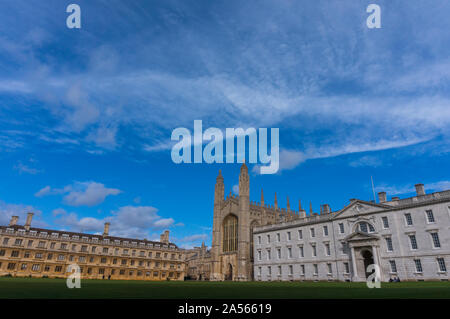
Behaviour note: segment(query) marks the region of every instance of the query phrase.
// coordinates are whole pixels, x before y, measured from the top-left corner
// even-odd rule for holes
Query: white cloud
[[[102,148],[109,149],[114,149],[117,145],[116,141],[117,127],[113,126],[101,126],[95,130],[90,133],[87,138],[87,141],[91,141],[93,142],[98,146]]]
[[[233,186],[232,189],[233,193],[237,195],[239,194],[239,185],[237,184]]]
[[[44,187],[37,192],[36,192],[34,196],[37,197],[42,197],[48,195],[49,195],[53,192],[52,191],[50,186],[46,186]]]
[[[396,26],[400,29],[407,25],[413,49],[403,45],[402,31],[374,40],[359,24],[361,10],[356,3],[334,4],[315,2],[310,4],[268,1],[263,7],[244,15],[232,8],[210,20],[208,33],[186,24],[181,35],[169,25],[167,31],[176,39],[168,45],[166,36],[153,37],[150,44],[135,36],[128,37],[122,45],[135,48],[131,53],[119,44],[102,40],[102,46],[87,44],[73,58],[88,62],[81,68],[75,68],[57,55],[43,61],[39,59],[40,44],[54,40],[57,32],[10,28],[7,33],[16,34],[18,41],[0,38],[0,46],[5,56],[5,70],[9,70],[10,65],[22,65],[23,72],[12,77],[6,72],[0,80],[0,90],[43,101],[43,105],[58,125],[48,130],[56,135],[49,140],[75,145],[67,135],[73,134],[83,148],[87,142],[110,151],[127,144],[127,136],[122,136],[119,128],[124,127],[140,138],[142,149],[150,152],[167,151],[170,147],[165,129],[185,125],[194,119],[205,118],[217,127],[237,126],[244,124],[259,127],[276,125],[294,131],[297,135],[288,145],[300,145],[304,140],[317,149],[327,139],[332,150],[342,146],[341,139],[361,136],[357,148],[373,142],[371,137],[376,136],[383,141],[407,139],[409,135],[427,139],[449,133],[450,101],[446,90],[450,79],[447,44],[448,35],[433,26],[437,16],[448,25],[440,10],[423,5],[402,15],[402,21],[416,21],[418,11],[423,22],[419,25],[411,23]],[[323,158],[308,155],[307,149],[295,148],[284,153],[284,169],[291,169],[306,159]],[[124,3],[123,11],[132,12],[137,19],[142,18],[142,12],[136,12]],[[180,48],[190,47],[189,54],[178,60]],[[297,23],[299,9],[306,14],[304,23]],[[50,22],[53,18],[41,8],[41,13]],[[217,38],[221,39],[221,46],[211,45]],[[24,15],[28,11],[23,7],[16,11]],[[248,34],[244,41],[235,34]],[[424,50],[431,53],[426,57],[422,54]],[[193,9],[184,7],[191,15]],[[160,68],[170,64],[172,68]]]
[[[110,188],[106,188],[103,184],[94,182],[76,182],[72,187],[70,191],[64,198],[65,203],[71,206],[94,206],[99,204],[103,202],[107,196],[112,195],[117,195],[122,192],[118,189]]]
[[[181,248],[188,249],[192,249],[193,247],[197,247],[201,245],[201,243],[207,241],[209,237],[207,234],[192,234],[194,235],[189,235],[177,240]]]
[[[425,189],[427,190],[440,191],[446,190],[450,190],[450,181],[440,181],[438,182],[430,183],[425,185]]]
[[[67,214],[66,210],[62,208],[57,208],[59,209],[55,209],[52,211],[52,215],[54,216],[58,216],[65,215]]]
[[[73,212],[67,212],[62,209],[58,209],[57,212],[53,212],[58,218],[54,221],[58,224],[64,227],[68,227],[71,230],[79,232],[99,232],[103,230],[105,220],[91,217],[83,217],[79,219],[77,214]]]
[[[62,226],[75,231],[85,231],[102,233],[105,222],[111,222],[110,235],[114,236],[136,238],[148,238],[157,236],[151,233],[153,231],[161,231],[174,225],[174,220],[171,218],[163,218],[157,214],[158,209],[150,206],[126,206],[118,208],[119,210],[111,212],[111,216],[103,218],[83,217],[79,219],[78,214],[72,212],[68,212],[61,208],[53,211],[53,215],[57,218],[55,222]]]
[[[27,94],[32,92],[31,88],[24,82],[12,80],[13,81],[2,80],[4,81],[0,81],[0,92],[7,92],[23,93]]]
[[[317,147],[315,146],[307,147],[304,151],[288,149],[281,149],[279,158],[280,162],[279,173],[284,170],[288,170],[293,169],[307,160],[329,158],[349,154],[387,150],[389,149],[405,147],[425,142],[429,139],[427,138],[408,137],[401,139],[384,140],[386,139],[372,141],[362,140],[357,140],[336,144],[333,143]],[[352,166],[373,166],[382,164],[374,156],[364,156],[357,161],[355,161],[348,164]],[[259,173],[259,165],[255,165],[252,170],[253,173]]]
[[[415,193],[415,189],[414,184],[408,185],[390,185],[382,184],[374,188],[376,192],[385,192],[389,195],[399,195],[404,194]],[[425,183],[424,186],[426,192],[437,192],[446,190],[450,190],[450,181],[443,180],[445,181],[441,181],[429,183]]]
[[[190,242],[202,240],[203,241],[207,239],[208,237],[208,235],[206,234],[193,234],[195,235],[191,235],[183,237],[180,241],[181,242]]]
[[[359,158],[350,162],[349,165],[349,166],[356,167],[363,167],[367,166],[374,167],[378,167],[382,165],[382,161],[377,157],[373,156],[363,156]]]
[[[34,175],[40,173],[41,171],[35,168],[30,167],[25,164],[18,162],[14,167],[20,174],[24,173]]]
[[[44,227],[48,225],[41,219],[42,214],[41,210],[38,209],[30,205],[19,204],[15,204],[7,203],[1,200],[0,201],[0,225],[8,225],[12,216],[19,216],[18,224],[22,225],[26,222],[27,213],[32,212],[34,213],[32,224],[33,227]]]
[[[72,185],[68,185],[61,189],[53,188],[46,186],[40,190],[35,194],[36,197],[40,197],[48,195],[62,194],[66,194],[63,199],[66,204],[72,206],[95,206],[103,202],[107,196],[120,194],[122,190],[111,188],[106,188],[103,184],[91,181],[89,182],[76,182]]]

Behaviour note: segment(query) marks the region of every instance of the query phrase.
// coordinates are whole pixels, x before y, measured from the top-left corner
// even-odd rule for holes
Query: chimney
[[[24,227],[26,230],[30,230],[32,218],[34,214],[31,212],[30,211],[27,215],[26,223],[25,223]]]
[[[160,242],[165,243],[169,243],[169,231],[167,230],[165,231],[164,232],[164,233],[160,235]]]
[[[379,203],[383,203],[387,201],[387,199],[386,192],[380,192],[379,191],[378,196]]]
[[[399,201],[400,198],[398,197],[392,197],[392,201]]]
[[[426,194],[425,193],[424,184],[416,184],[415,187],[417,196],[421,196]]]
[[[109,222],[105,222],[104,227],[103,237],[104,236],[109,236],[109,230],[110,224]]]
[[[9,226],[13,226],[17,224],[19,217],[17,216],[12,216],[10,222]]]

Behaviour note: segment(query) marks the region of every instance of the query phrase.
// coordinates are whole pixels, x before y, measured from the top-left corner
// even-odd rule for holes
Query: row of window
[[[41,272],[41,264],[32,264],[31,270],[35,272]],[[91,275],[95,274],[94,273],[92,268],[87,268],[86,272],[82,272],[84,271],[83,267],[80,267],[80,273],[85,273]],[[16,270],[17,264],[15,263],[8,263],[6,269],[9,270]],[[54,272],[59,273],[63,273],[63,266],[54,266]],[[21,271],[26,271],[28,268],[28,264],[23,263],[19,265]],[[51,265],[46,265],[42,268],[44,272],[50,272],[52,267]],[[97,272],[100,276],[105,274],[105,268],[98,268]],[[123,269],[119,269],[119,275],[125,275],[127,270]],[[128,270],[128,275],[132,277],[135,273],[134,270]],[[136,273],[137,276],[143,276],[144,272],[139,270]],[[116,275],[116,269],[111,269],[110,275]],[[154,271],[152,276],[156,277],[159,275],[159,271]],[[152,272],[148,271],[144,273],[146,276],[150,276]],[[169,277],[173,277],[175,272],[169,272]],[[161,272],[161,276],[164,277],[166,276],[166,272]],[[176,273],[177,279],[181,274]],[[0,261],[0,269],[2,265]]]
[[[330,244],[328,243],[324,243],[324,252],[326,256],[331,256],[331,251]],[[301,258],[305,257],[304,249],[304,245],[299,245],[298,248],[298,257]],[[311,251],[312,257],[317,257],[317,248],[316,244],[311,244]],[[292,247],[287,247],[286,250],[287,254],[287,258],[293,258],[293,252]],[[282,259],[282,249],[280,248],[276,248],[277,258],[278,259]],[[266,252],[267,260],[271,260],[271,249],[266,249]],[[262,251],[258,249],[257,253],[257,257],[260,262],[262,259]]]
[[[447,270],[446,264],[444,258],[440,257],[436,259],[437,267],[439,272],[446,272]],[[413,259],[416,273],[423,273],[423,269],[421,259]],[[389,260],[390,269],[391,273],[396,274],[397,272],[397,266],[395,260]],[[327,275],[333,275],[333,268],[331,263],[325,263],[326,267]],[[318,276],[319,274],[319,264],[312,264],[313,270],[313,275]],[[344,262],[343,265],[345,274],[350,274],[350,267],[348,262]],[[306,274],[306,264],[301,264],[299,269],[300,271],[300,275],[303,276]],[[294,274],[293,265],[288,265],[288,275],[292,276]],[[282,266],[278,264],[277,269],[277,274],[275,275],[282,276]],[[268,276],[272,276],[272,268],[276,266],[267,266],[267,272]],[[261,276],[262,272],[262,268],[260,265],[257,269],[257,275]]]
[[[448,270],[447,269],[444,258],[437,258],[436,261],[437,261],[438,271],[441,272],[445,272]],[[421,259],[414,259],[415,272],[418,273],[423,273],[423,269]],[[393,261],[390,261],[391,269],[391,271],[395,273],[397,272],[397,268],[395,264],[395,261],[391,260]]]
[[[150,261],[145,262],[140,259],[136,264],[136,260],[131,260],[130,263],[131,266],[140,265],[138,266],[143,267],[146,263],[148,268],[152,265]],[[66,255],[58,254],[55,258],[59,261],[63,261],[66,259]],[[18,250],[12,250],[10,256],[13,257],[19,257],[20,253]],[[78,256],[78,262],[86,262],[87,259],[86,256]],[[43,259],[44,257],[42,253],[36,253],[35,256],[36,259]],[[100,258],[100,263],[108,263],[108,259],[105,257]],[[90,263],[94,263],[97,258],[90,256],[88,259]],[[47,256],[47,260],[53,260],[54,256],[51,252]],[[30,252],[25,252],[23,258],[31,258]],[[121,265],[127,265],[127,259],[121,259],[120,261]],[[75,256],[70,255],[68,259],[70,262],[75,261]],[[158,268],[162,264],[159,262],[154,262],[154,267]],[[112,264],[118,264],[118,258],[112,259]],[[0,256],[5,256],[5,250],[0,250]],[[167,263],[163,261],[162,266],[166,267]],[[170,264],[170,268],[176,267],[172,264]],[[177,266],[180,268],[180,265]]]
[[[333,268],[331,263],[327,263],[326,265],[325,263],[327,274],[332,276],[333,272]],[[319,264],[312,264],[313,270],[313,275],[317,276],[318,274],[319,276]],[[306,265],[301,263],[300,268],[300,275],[303,276],[306,274]],[[294,269],[293,265],[288,265],[288,275],[292,276],[294,273]],[[282,266],[278,265],[276,269],[277,269],[277,274],[276,272],[277,277],[282,275]],[[275,268],[275,266],[267,266],[267,272],[268,276],[272,276],[272,268]],[[344,263],[345,274],[349,274],[350,272],[349,265],[348,263]],[[261,276],[262,272],[262,268],[263,267],[259,266],[257,272],[257,276]]]
[[[374,227],[371,223],[363,222],[358,223],[358,228],[361,232],[370,233],[376,232]],[[427,223],[435,223],[436,221],[432,210],[426,210],[425,213]],[[406,226],[413,226],[413,218],[411,213],[404,213],[405,223]],[[387,216],[382,216],[382,224],[384,229],[390,229],[389,220]],[[338,223],[339,234],[345,234],[345,227],[344,223]],[[329,233],[328,225],[323,225],[322,229],[324,237],[328,237]],[[313,227],[309,228],[310,238],[316,238],[316,229]],[[303,230],[299,229],[297,232],[298,238],[299,240],[303,239]],[[286,231],[286,237],[287,241],[291,241],[291,231]],[[276,237],[277,242],[281,242],[281,234],[277,232]],[[271,236],[269,233],[267,236],[267,243],[271,243]],[[262,244],[262,240],[261,236],[258,236],[258,244]]]
[[[176,248],[176,246],[172,244],[150,243],[141,242],[125,240],[121,240],[117,239],[111,240],[109,238],[105,238],[102,240],[96,237],[81,236],[82,241],[90,241],[96,243],[100,243],[102,242],[106,244],[122,245],[129,246],[127,245],[137,246],[144,247],[142,248],[149,247],[153,247]],[[36,236],[46,238],[49,237],[55,239],[59,238],[67,240],[72,240],[76,241],[80,240],[80,236],[77,235],[69,236],[69,234],[61,234],[53,232],[49,236],[47,232],[41,231],[38,236],[38,232],[35,230],[30,230],[28,234],[32,236]],[[24,236],[27,230],[23,229],[20,229],[17,231],[20,236]],[[12,228],[6,228],[6,233],[13,233],[16,231]]]
[[[438,232],[432,232],[430,233],[432,244],[434,249],[440,249],[441,245]],[[418,250],[418,245],[417,240],[415,234],[409,234],[408,237],[410,242],[410,246],[411,250]],[[394,250],[391,236],[385,238],[386,243],[387,251],[392,253]],[[298,245],[298,258],[302,258],[305,257],[305,252],[304,245]],[[325,256],[331,256],[331,250],[329,242],[323,244],[324,246],[324,252]],[[317,246],[314,242],[311,246],[311,257],[317,257]],[[292,247],[286,247],[287,258],[293,258],[293,252]],[[282,259],[282,248],[276,248],[276,255],[277,259]],[[266,249],[266,259],[269,260],[272,258],[271,249]],[[257,258],[260,262],[262,259],[262,250],[257,250]],[[345,253],[346,247],[345,243],[342,243],[342,252]]]
[[[90,246],[90,252],[93,253],[100,253],[107,254],[110,252],[110,248],[104,247]],[[17,246],[22,246],[23,242],[23,239],[17,238],[12,245]],[[69,248],[68,243],[60,243],[59,248],[61,250],[68,250]],[[47,242],[43,241],[39,241],[36,247],[45,249]],[[88,252],[89,248],[87,245],[82,245],[79,252]],[[3,240],[3,245],[8,245],[11,238],[5,237]],[[71,251],[77,252],[77,245],[72,243],[71,247]],[[51,241],[49,249],[56,249],[56,243]],[[34,241],[32,240],[28,240],[27,247],[32,248]],[[129,249],[122,249],[122,255],[129,255]],[[139,257],[146,257],[146,251],[139,251]],[[114,249],[114,254],[119,255],[120,251],[119,247]],[[155,258],[161,258],[161,252],[155,252]],[[136,250],[131,250],[131,256],[136,256],[137,252]],[[149,251],[147,255],[151,259],[153,255],[153,252]],[[172,253],[170,256],[171,259],[176,259],[176,254]],[[164,258],[168,258],[168,253],[163,253]],[[181,259],[182,255],[178,253],[178,258]]]
[[[441,248],[441,242],[440,244],[439,234],[436,232],[430,232],[432,246],[435,250]],[[411,250],[415,250],[419,249],[417,239],[415,234],[410,234],[408,235],[410,247]],[[392,239],[391,237],[387,237],[385,238],[387,250],[389,252],[393,252],[394,250],[393,246]]]

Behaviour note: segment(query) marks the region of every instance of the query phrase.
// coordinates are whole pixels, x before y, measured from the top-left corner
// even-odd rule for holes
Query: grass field
[[[98,298],[133,298],[166,299],[177,298],[202,298],[233,299],[237,298],[260,299],[285,299],[356,298],[450,298],[450,282],[418,282],[382,283],[381,289],[368,289],[364,283],[312,282],[196,282],[192,281],[184,282],[162,282],[95,280],[81,280],[81,289],[67,289],[65,279],[10,278],[0,278],[0,298],[79,298],[83,299]]]

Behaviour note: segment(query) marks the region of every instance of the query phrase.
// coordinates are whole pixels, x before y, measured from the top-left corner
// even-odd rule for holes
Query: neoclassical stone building
[[[212,238],[211,259],[212,266],[211,276],[210,280],[227,280],[246,281],[253,280],[253,228],[260,226],[267,225],[294,220],[306,215],[305,211],[301,209],[301,204],[298,212],[291,210],[288,199],[287,209],[279,209],[277,202],[276,193],[274,206],[265,205],[263,191],[261,194],[261,202],[251,202],[249,197],[250,187],[248,169],[245,163],[241,166],[239,178],[239,195],[235,196],[231,194],[225,198],[224,195],[224,180],[220,170],[216,181],[214,199],[213,234]]]
[[[9,226],[0,226],[0,275],[43,277],[67,277],[70,273],[69,265],[75,264],[80,267],[82,278],[93,279],[158,280],[184,280],[185,272],[185,253],[174,244],[169,242],[169,232],[165,231],[160,238],[160,242],[128,238],[109,236],[109,223],[105,223],[104,235],[96,235],[38,228],[31,227],[33,213],[29,213],[25,225],[18,225],[18,216],[12,216]]]
[[[450,262],[450,190],[426,194],[423,184],[416,184],[416,196],[403,199],[394,196],[388,201],[385,191],[378,194],[378,202],[352,199],[349,204],[337,211],[332,211],[328,204],[321,205],[320,214],[312,211],[311,204],[308,215],[299,202],[299,211],[291,210],[288,197],[286,209],[279,209],[276,196],[274,206],[266,205],[261,192],[261,202],[254,202],[249,199],[250,184],[247,166],[243,163],[239,177],[239,195],[224,196],[224,180],[220,172],[216,180],[214,200],[213,237],[211,252],[211,280],[312,280],[365,281],[368,275],[367,268],[371,263],[380,266],[381,280],[386,281],[396,276],[403,280],[449,280],[448,266]]]
[[[450,190],[426,194],[422,184],[416,184],[416,196],[403,199],[394,196],[389,202],[384,191],[378,194],[379,199],[378,203],[355,199],[343,208],[333,212],[328,207],[320,214],[312,214],[295,220],[274,225],[258,226],[253,229],[255,260],[254,264],[255,280],[269,281],[278,280],[320,280],[365,281],[368,276],[367,268],[371,263],[380,266],[382,282],[398,276],[401,280],[419,281],[424,280],[448,280],[450,276],[448,269],[450,261]]]

